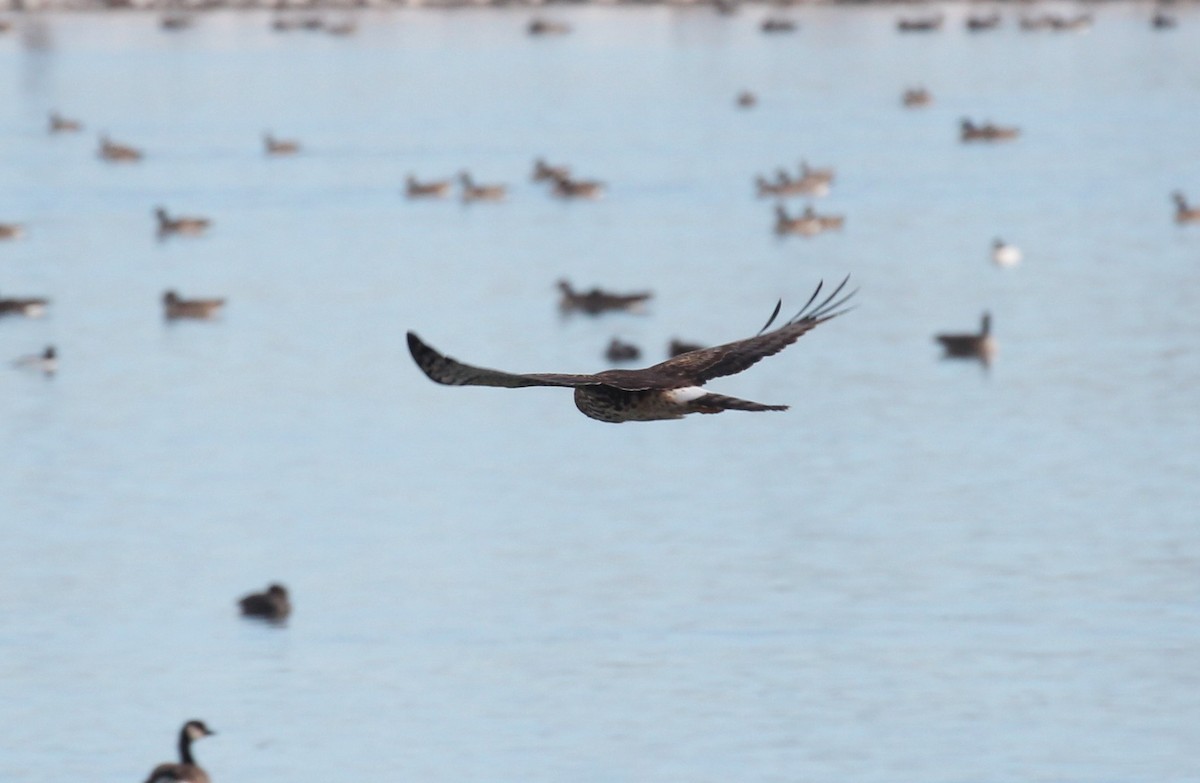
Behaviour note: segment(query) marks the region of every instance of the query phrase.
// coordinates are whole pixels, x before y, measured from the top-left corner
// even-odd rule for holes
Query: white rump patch
[[[691,386],[669,390],[664,396],[671,401],[675,403],[682,404],[692,401],[709,393],[706,389],[698,386]]]

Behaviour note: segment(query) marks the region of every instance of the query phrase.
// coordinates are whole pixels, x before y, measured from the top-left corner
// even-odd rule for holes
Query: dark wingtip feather
[[[771,315],[762,328],[758,331],[757,335],[763,334],[773,323],[781,310],[782,304],[782,299],[779,299]]]

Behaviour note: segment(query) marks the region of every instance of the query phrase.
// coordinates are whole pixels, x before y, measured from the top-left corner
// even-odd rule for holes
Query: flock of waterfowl
[[[674,419],[693,413],[717,413],[725,410],[778,411],[788,406],[753,402],[706,391],[704,384],[711,379],[738,373],[793,343],[811,329],[846,312],[853,293],[844,281],[825,294],[821,285],[794,316],[772,330],[780,311],[778,306],[758,335],[713,347],[673,338],[666,348],[667,360],[641,370],[612,369],[593,374],[516,374],[469,365],[439,353],[410,331],[407,342],[414,361],[429,378],[442,384],[504,387],[556,386],[573,389],[577,407],[588,417],[608,422]],[[760,174],[753,179],[756,196],[775,199],[775,234],[811,237],[845,228],[845,216],[818,213],[811,203],[795,214],[788,211],[784,199],[824,197],[830,193],[837,176],[832,168],[812,168],[803,159],[795,172],[780,167],[772,177]],[[456,192],[463,203],[505,201],[510,191],[504,183],[478,183],[468,171],[450,177],[424,180],[410,173],[402,191],[408,199],[448,199]],[[558,281],[560,311],[597,316],[612,312],[638,312],[654,295],[649,291],[617,293],[597,288],[578,290],[566,279]],[[191,749],[194,742],[215,733],[200,720],[190,720],[181,729],[178,742],[179,762],[156,766],[146,782],[177,781],[208,783],[209,777],[195,761]],[[606,182],[573,176],[570,167],[536,158],[529,178],[547,185],[552,196],[564,199],[595,199],[606,193]],[[933,335],[947,357],[990,361],[996,352],[991,312],[982,313],[979,331]],[[247,595],[237,602],[244,616],[279,622],[290,615],[291,605],[286,587],[272,583],[265,592]],[[165,319],[213,319],[226,305],[224,298],[184,298],[174,290],[165,290],[160,301]],[[176,214],[159,205],[153,211],[159,237],[199,235],[212,229],[210,218]],[[1021,136],[1018,128],[962,118],[959,138],[964,143],[1013,141]],[[144,161],[144,151],[101,134],[97,154],[103,161],[119,165]],[[39,317],[50,304],[46,296],[0,297],[0,315]],[[330,25],[313,17],[279,17],[272,22],[275,30],[309,29],[344,35],[354,31],[352,24]],[[1074,30],[1091,25],[1091,17],[1063,18],[1047,16],[1021,18],[1021,30]],[[16,366],[54,374],[59,360],[56,346],[47,346],[43,351],[16,359]],[[992,244],[991,261],[1001,269],[1016,266],[1023,260],[1020,249],[998,238]],[[614,336],[603,354],[612,363],[635,361],[643,356],[639,347]],[[265,155],[292,156],[302,151],[299,141],[278,138],[268,131],[262,139]],[[1182,192],[1172,194],[1177,224],[1200,223],[1200,207],[1191,206]],[[900,102],[909,109],[930,106],[935,98],[925,86],[906,89]],[[897,29],[906,33],[940,30],[943,18],[899,19]],[[84,123],[52,111],[48,127],[50,134],[82,132]],[[566,24],[538,19],[528,24],[529,35],[565,35],[572,30]],[[795,32],[796,22],[773,17],[762,22],[763,33]],[[990,30],[1000,25],[1000,15],[967,18],[968,31]],[[26,231],[20,223],[0,223],[0,240],[20,240]],[[161,23],[165,29],[180,30],[191,25],[190,17],[168,14]],[[749,110],[759,102],[757,96],[747,89],[737,96],[736,105]],[[1153,25],[1161,30],[1175,25],[1174,19],[1159,12]]]

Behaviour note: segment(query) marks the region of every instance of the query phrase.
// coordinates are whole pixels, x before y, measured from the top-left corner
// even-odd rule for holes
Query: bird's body
[[[452,187],[452,182],[448,180],[419,181],[415,176],[409,175],[406,180],[406,195],[409,199],[424,198],[443,198],[449,195]]]
[[[100,141],[100,147],[99,154],[102,159],[111,162],[136,162],[142,160],[143,154],[139,149],[111,141],[107,135],[102,135]]]
[[[278,583],[270,585],[264,593],[253,593],[245,596],[238,601],[242,615],[277,621],[281,621],[287,618],[291,611],[290,599],[287,589]]]
[[[933,104],[933,94],[927,89],[923,87],[912,88],[906,89],[902,97],[902,103],[904,107],[911,108],[922,108]]]
[[[81,131],[83,127],[80,121],[64,117],[57,112],[51,112],[49,116],[49,130],[51,133],[70,132],[76,132]]]
[[[1194,207],[1190,206],[1186,198],[1182,192],[1176,192],[1172,194],[1172,198],[1176,206],[1175,222],[1179,224],[1196,223],[1200,223],[1200,207]]]
[[[570,178],[570,167],[565,165],[554,165],[548,164],[543,158],[537,158],[534,163],[534,168],[531,177],[533,181],[544,181]]]
[[[57,371],[57,355],[55,347],[51,345],[39,354],[20,357],[13,362],[14,366],[30,370],[39,371],[47,375],[51,375]]]
[[[605,187],[604,183],[594,180],[584,180],[574,179],[568,176],[555,176],[553,179],[552,194],[557,197],[567,199],[577,198],[592,199],[598,198],[603,195]]]
[[[605,358],[612,362],[619,362],[634,361],[640,358],[641,354],[641,350],[634,344],[623,341],[615,337],[610,340],[605,352]]]
[[[213,317],[225,306],[225,299],[221,298],[201,299],[182,299],[174,290],[168,290],[163,294],[164,316],[170,320],[185,318],[196,319],[208,319]]]
[[[853,293],[838,297],[847,283],[845,279],[828,297],[816,304],[822,285],[818,287],[804,308],[780,327],[766,332],[778,315],[779,305],[759,335],[718,346],[689,352],[641,370],[608,370],[594,374],[516,374],[468,365],[439,353],[410,331],[407,336],[410,351],[416,364],[433,381],[449,385],[468,385],[510,388],[533,387],[573,387],[576,407],[588,417],[610,423],[678,419],[692,413],[718,413],[725,410],[768,411],[787,410],[787,405],[768,405],[709,392],[703,385],[711,379],[739,373],[766,357],[779,352],[816,326],[844,312],[843,306]]]
[[[263,141],[266,154],[272,156],[281,156],[297,154],[300,149],[299,141],[293,140],[289,140],[276,138],[272,133],[269,132],[264,134]]]
[[[193,720],[187,722],[181,730],[178,744],[180,756],[180,763],[163,763],[154,768],[144,783],[171,783],[175,781],[183,781],[187,783],[209,783],[210,779],[206,771],[196,763],[191,752],[191,745],[195,740],[216,734],[201,721]]]
[[[463,202],[488,201],[503,201],[507,195],[507,187],[500,184],[477,184],[468,173],[464,172],[459,177],[461,185]]]
[[[45,314],[46,308],[49,303],[48,299],[41,297],[0,297],[0,316],[9,315],[19,315],[36,318]]]
[[[947,333],[935,335],[935,340],[943,347],[945,358],[965,358],[982,360],[987,365],[996,352],[996,344],[994,339],[991,335],[991,318],[990,313],[986,312],[981,317],[981,327],[979,333]]]
[[[20,239],[24,234],[24,228],[21,224],[11,223],[0,223],[0,240]]]
[[[560,310],[565,313],[580,311],[592,315],[613,311],[639,312],[644,309],[645,302],[653,297],[651,292],[642,292],[623,294],[610,293],[597,288],[582,292],[574,290],[568,280],[559,280],[558,285],[562,295],[560,299]]]
[[[963,118],[960,122],[960,138],[962,142],[983,141],[996,142],[1016,139],[1020,134],[1019,128],[1008,126],[1000,126],[989,122],[981,125],[977,125],[969,119]]]
[[[1019,248],[1014,245],[1005,243],[1002,239],[996,238],[993,243],[992,254],[992,260],[995,265],[1002,267],[1010,267],[1018,265],[1022,259],[1022,254]]]
[[[163,207],[159,207],[154,211],[158,224],[158,231],[160,235],[178,234],[193,235],[201,234],[207,231],[211,225],[211,221],[207,218],[183,216],[171,217]]]

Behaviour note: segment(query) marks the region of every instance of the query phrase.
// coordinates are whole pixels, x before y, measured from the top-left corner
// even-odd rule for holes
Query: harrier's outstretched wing
[[[766,331],[774,320],[775,314],[757,336],[682,354],[645,370],[647,374],[664,380],[669,379],[700,385],[714,378],[739,373],[766,357],[776,354],[816,326],[845,312],[844,304],[854,295],[855,291],[839,296],[849,280],[848,276],[823,300],[814,306],[823,284],[819,284],[807,303],[798,313],[777,329]]]
[[[420,340],[416,334],[410,331],[407,336],[410,352],[417,365],[433,381],[449,385],[467,385],[511,388],[530,387],[572,387],[603,384],[595,375],[552,374],[516,374],[468,365],[441,354]]]

